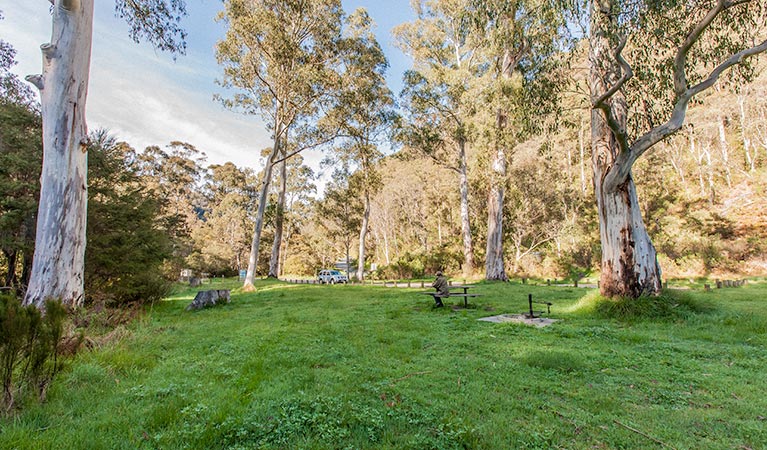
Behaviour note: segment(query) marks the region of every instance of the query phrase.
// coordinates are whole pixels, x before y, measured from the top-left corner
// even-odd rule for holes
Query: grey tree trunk
[[[40,90],[43,124],[43,146],[44,150],[39,207],[37,219],[35,252],[29,284],[23,303],[43,308],[45,299],[57,299],[66,305],[77,306],[83,302],[83,289],[87,196],[87,128],[85,120],[85,108],[88,88],[93,22],[93,0],[58,0],[53,7],[53,29],[51,43],[42,45],[43,61],[43,74],[26,78]]]
[[[629,168],[619,166],[616,161],[620,152],[620,144],[608,125],[602,110],[593,109],[591,115],[592,166],[600,229],[600,239],[602,248],[600,289],[602,295],[609,297],[628,297],[635,298],[643,294],[658,294],[661,288],[661,275],[654,248],[643,222],[633,179]],[[614,18],[598,11],[600,2],[593,2],[591,18],[590,76],[590,87],[592,99],[601,97],[621,76],[620,67],[613,61],[610,40],[607,34],[613,25],[609,22]],[[609,106],[619,126],[625,129],[627,109],[624,97],[619,91],[609,100]],[[609,175],[615,171],[629,171],[626,181],[616,185],[609,183]]]
[[[270,261],[270,265],[268,277],[279,278],[281,269],[280,262],[280,254],[282,243],[284,224],[284,216],[286,199],[287,183],[287,160],[282,160],[280,167],[280,177],[281,183],[275,220],[275,232]]]
[[[473,245],[470,223],[468,193],[468,175],[467,160],[465,146],[465,141],[461,140],[458,144],[459,148],[459,163],[460,185],[460,207],[462,230],[464,259],[463,270],[463,275],[468,276],[472,274],[474,270]]]
[[[266,163],[264,170],[264,176],[260,193],[259,201],[254,228],[254,231],[246,276],[243,286],[244,291],[252,291],[255,289],[254,282],[260,243],[260,239],[262,231],[266,204],[268,197],[268,193],[273,167],[280,153],[280,144],[279,131],[282,127],[277,127],[272,151]]]
[[[364,281],[364,274],[366,253],[365,244],[368,231],[371,208],[370,194],[366,188],[364,195],[364,209],[363,218],[360,231],[359,240],[359,253],[357,273],[357,277],[359,281]]]
[[[504,189],[504,184],[506,176],[506,156],[502,147],[499,147],[493,162],[493,179],[488,200],[488,229],[486,253],[486,262],[485,267],[487,280],[496,280],[507,281],[508,278],[505,271],[504,262],[503,239],[503,210],[505,190]]]

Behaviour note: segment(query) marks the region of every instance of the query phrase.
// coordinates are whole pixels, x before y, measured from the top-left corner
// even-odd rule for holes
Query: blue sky
[[[115,16],[113,2],[109,0],[97,0],[88,103],[86,112],[89,128],[103,127],[140,150],[149,145],[165,145],[174,139],[189,142],[207,154],[209,163],[233,162],[239,166],[260,170],[263,163],[259,158],[260,150],[270,145],[269,135],[259,118],[228,111],[212,100],[213,94],[222,90],[215,83],[221,71],[216,63],[213,48],[225,31],[223,25],[214,22],[214,16],[223,8],[220,0],[187,0],[188,15],[182,23],[188,32],[187,54],[174,60],[170,55],[155,50],[147,43],[136,44],[128,37],[127,26]],[[40,44],[50,41],[51,21],[48,2],[43,0],[0,0],[0,8],[5,18],[0,23],[0,37],[16,47],[18,65],[12,70],[21,77],[41,71]],[[344,9],[349,13],[358,7],[365,7],[377,25],[376,34],[391,64],[387,77],[390,87],[395,94],[400,92],[402,74],[410,65],[409,59],[393,46],[391,28],[414,18],[408,0],[343,0]],[[322,156],[318,151],[305,155],[306,161],[316,169]]]

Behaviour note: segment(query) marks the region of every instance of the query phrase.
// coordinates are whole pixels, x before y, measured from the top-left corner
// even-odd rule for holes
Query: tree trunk
[[[278,278],[280,274],[280,252],[282,244],[282,240],[284,224],[284,215],[286,199],[287,183],[287,160],[282,160],[280,167],[280,177],[281,183],[275,220],[275,232],[270,261],[270,266],[268,276],[274,278]]]
[[[89,76],[93,19],[93,0],[59,0],[53,7],[53,25],[52,42],[41,46],[43,54],[43,75],[26,77],[40,90],[43,124],[43,143],[44,151],[34,259],[29,286],[23,303],[43,308],[45,299],[54,298],[67,305],[76,306],[82,304],[84,292],[83,288],[87,197],[87,132],[85,112]]]
[[[17,281],[16,269],[18,258],[18,250],[9,250],[3,249],[3,253],[7,261],[8,270],[6,275],[5,280],[4,286],[17,288],[18,280]]]
[[[276,132],[272,151],[266,163],[264,170],[264,176],[260,193],[259,201],[254,228],[254,233],[252,241],[246,276],[243,287],[246,292],[255,290],[254,282],[260,243],[260,239],[263,226],[266,205],[273,166],[280,152],[280,143],[279,132]],[[281,128],[277,128],[277,131]]]
[[[473,247],[469,213],[468,190],[468,175],[467,160],[465,148],[465,140],[459,141],[459,157],[460,189],[460,205],[462,229],[464,259],[463,270],[463,275],[468,276],[472,274],[474,270]]]
[[[359,255],[357,273],[357,277],[359,281],[364,281],[364,276],[365,261],[366,255],[365,246],[369,223],[371,207],[370,194],[366,188],[364,195],[364,210],[359,238]]]
[[[642,220],[635,187],[630,170],[626,179],[615,186],[608,182],[610,171],[626,169],[615,164],[621,149],[620,144],[608,125],[603,111],[595,108],[591,113],[592,165],[600,228],[600,239],[602,248],[600,289],[603,296],[610,297],[625,297],[636,298],[642,295],[651,295],[659,293],[661,288],[661,276],[655,250]],[[609,35],[614,26],[615,17],[609,14],[610,1],[598,2],[594,1],[592,5],[590,51],[590,87],[592,99],[600,98],[621,76],[620,69],[613,57]],[[626,105],[624,97],[619,91],[607,102],[614,119],[623,130],[626,126]]]
[[[506,176],[506,155],[502,148],[499,147],[493,165],[494,179],[489,193],[488,204],[488,229],[486,253],[486,280],[496,280],[507,281],[508,278],[505,272],[504,262],[503,241],[503,221],[504,189],[504,183]]]

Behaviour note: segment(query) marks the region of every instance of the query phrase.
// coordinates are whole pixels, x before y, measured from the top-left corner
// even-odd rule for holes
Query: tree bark
[[[266,204],[268,197],[268,192],[274,163],[277,161],[280,150],[280,134],[278,131],[282,128],[278,127],[276,131],[273,148],[264,168],[264,176],[260,193],[259,201],[254,228],[254,231],[246,276],[243,286],[243,290],[247,292],[255,290],[254,282],[262,230]]]
[[[488,229],[486,253],[486,262],[485,267],[487,280],[496,280],[507,281],[508,278],[505,271],[504,263],[503,240],[503,209],[505,192],[503,183],[506,177],[506,154],[500,146],[496,154],[493,164],[494,179],[489,193],[488,204]]]
[[[602,295],[609,297],[625,297],[636,298],[642,295],[653,295],[659,293],[661,288],[661,275],[655,250],[643,222],[632,175],[629,167],[623,167],[618,159],[624,149],[608,124],[603,109],[593,108],[591,114],[592,167],[600,228],[600,239],[602,248],[600,290]],[[621,67],[613,58],[610,36],[615,27],[610,1],[592,1],[590,52],[590,88],[592,100],[600,98],[622,77]],[[627,107],[622,93],[617,92],[607,100],[607,105],[614,120],[622,130],[626,127]],[[615,172],[628,174],[624,182],[616,184],[608,182],[614,178]],[[631,161],[625,158],[621,160],[630,165]]]
[[[280,254],[282,243],[284,224],[284,216],[286,200],[287,182],[287,160],[284,159],[280,164],[280,178],[281,182],[276,214],[275,221],[275,232],[270,261],[270,266],[268,276],[272,278],[278,278],[281,270],[280,259]]]
[[[459,150],[460,197],[460,205],[462,229],[464,259],[463,270],[463,276],[470,276],[474,270],[473,245],[470,223],[468,193],[468,168],[465,145],[465,141],[461,140],[458,144]]]
[[[365,188],[364,197],[364,209],[359,238],[359,253],[357,273],[357,277],[359,281],[364,281],[364,273],[366,253],[365,246],[369,223],[371,209],[370,192]]]
[[[85,108],[88,88],[93,22],[93,0],[56,1],[53,7],[53,30],[51,43],[42,45],[43,61],[43,75],[26,77],[40,90],[43,122],[43,145],[44,151],[34,259],[29,285],[24,300],[25,305],[33,304],[42,309],[45,299],[54,298],[67,305],[76,306],[83,302],[84,267],[87,196],[87,128],[85,120]]]

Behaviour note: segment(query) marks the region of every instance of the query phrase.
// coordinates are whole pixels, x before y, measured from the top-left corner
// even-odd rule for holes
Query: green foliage
[[[171,254],[169,236],[159,227],[160,201],[151,195],[142,185],[134,167],[129,163],[134,159],[133,150],[125,144],[117,142],[103,131],[98,131],[91,137],[92,144],[89,150],[89,185],[88,226],[85,271],[86,296],[89,300],[117,304],[129,302],[153,302],[167,295],[169,286],[160,269],[163,263]]]
[[[180,21],[186,14],[186,4],[184,0],[115,0],[115,11],[119,17],[125,20],[129,26],[129,35],[137,43],[142,39],[146,40],[160,50],[184,54],[186,49],[186,31],[180,27]]]
[[[53,300],[46,301],[44,314],[33,305],[22,307],[19,299],[12,295],[0,295],[0,379],[3,391],[0,407],[4,413],[9,413],[16,407],[20,394],[33,393],[41,400],[45,399],[47,388],[60,367],[58,359],[58,346],[62,336],[64,322],[67,312],[60,302]]]
[[[42,121],[39,112],[31,102],[17,98],[9,92],[0,92],[0,143],[0,248],[7,263],[0,271],[3,275],[3,285],[20,289],[28,284],[28,277],[31,267],[34,244],[36,211],[40,188],[39,182],[42,160]],[[21,278],[18,274],[17,266],[21,266]],[[0,69],[0,79],[4,72]]]
[[[387,280],[395,279],[421,278],[425,276],[429,277],[441,270],[447,273],[459,273],[463,255],[459,252],[455,251],[451,251],[444,247],[435,250],[426,254],[418,254],[406,252],[391,264],[378,268],[375,274],[375,278]]]

